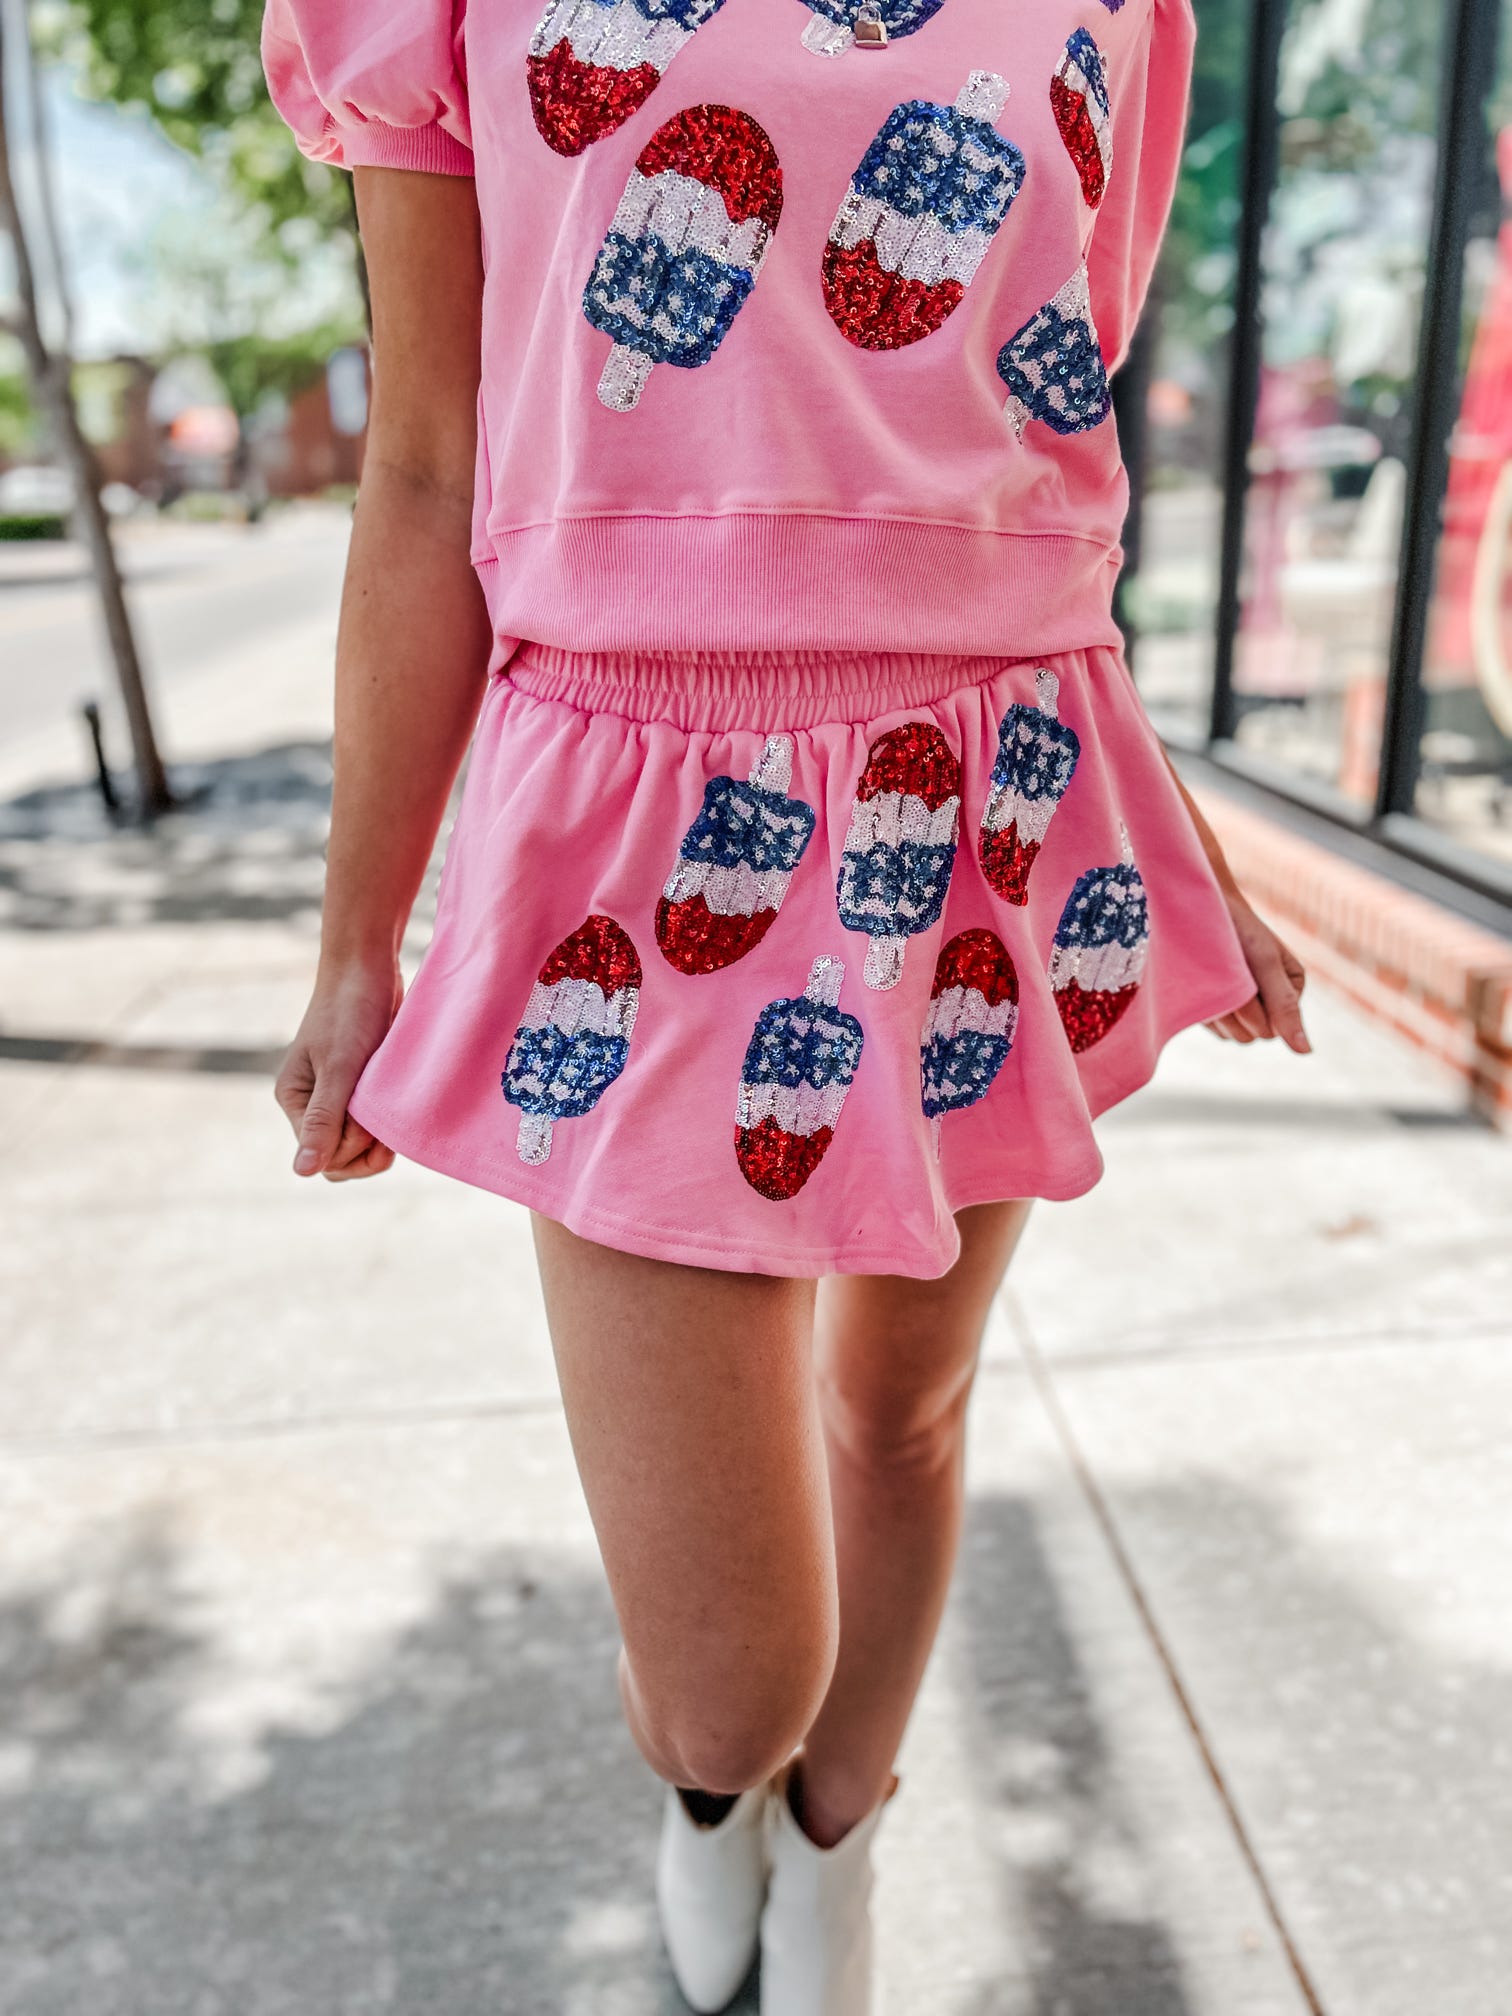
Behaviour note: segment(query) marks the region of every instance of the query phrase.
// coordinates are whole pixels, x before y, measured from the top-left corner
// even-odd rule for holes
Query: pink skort
[[[680,1264],[799,1277],[847,1271],[937,1277],[959,1253],[953,1213],[982,1201],[1081,1195],[1103,1171],[1092,1120],[1145,1082],[1172,1034],[1244,1004],[1255,989],[1224,902],[1117,650],[1103,647],[1041,659],[810,655],[677,657],[577,654],[526,643],[487,690],[441,884],[434,938],[389,1035],[369,1063],[351,1103],[356,1118],[402,1156],[513,1199],[602,1244]]]

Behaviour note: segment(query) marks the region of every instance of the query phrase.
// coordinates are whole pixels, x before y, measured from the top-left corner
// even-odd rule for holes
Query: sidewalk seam
[[[381,1410],[366,1413],[315,1415],[159,1429],[84,1430],[52,1436],[0,1436],[0,1458],[86,1455],[103,1452],[180,1448],[275,1440],[309,1435],[359,1433],[415,1426],[445,1426],[561,1413],[561,1402],[555,1395],[473,1403]]]
[[[1115,1568],[1161,1666],[1276,1935],[1289,1968],[1311,2016],[1328,2015],[1289,1926],[1202,1721],[1140,1579],[1107,1500],[1076,1437],[1049,1370],[1038,1349],[1025,1318],[1008,1296],[1001,1300],[1038,1395],[1081,1492],[1109,1550]]]

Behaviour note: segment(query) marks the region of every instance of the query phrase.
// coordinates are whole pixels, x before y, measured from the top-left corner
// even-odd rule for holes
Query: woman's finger
[[[1305,972],[1300,963],[1278,939],[1272,955],[1260,962],[1259,978],[1262,998],[1275,1031],[1297,1054],[1308,1054],[1311,1050],[1301,1011],[1301,993],[1305,980]]]
[[[346,1105],[357,1078],[357,1072],[328,1065],[317,1070],[314,1086],[299,1124],[299,1146],[293,1164],[296,1175],[307,1177],[322,1173],[332,1162],[340,1145],[347,1118]]]
[[[315,1082],[314,1064],[308,1050],[302,1043],[296,1041],[287,1052],[274,1084],[274,1099],[288,1119],[297,1137]]]
[[[326,1181],[337,1183],[360,1180],[384,1173],[394,1165],[395,1153],[385,1145],[375,1139],[361,1154],[339,1167],[328,1168],[324,1173]]]
[[[376,1143],[376,1137],[348,1112],[337,1148],[323,1172],[328,1177],[338,1175],[365,1156]]]
[[[1235,1012],[1235,1020],[1256,1040],[1268,1040],[1273,1033],[1262,993],[1257,992],[1256,996]]]

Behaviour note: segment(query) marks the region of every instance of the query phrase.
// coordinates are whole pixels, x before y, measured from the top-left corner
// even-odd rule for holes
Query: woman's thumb
[[[299,1129],[299,1145],[293,1164],[296,1175],[312,1176],[320,1173],[331,1161],[340,1142],[345,1115],[345,1100],[329,1077],[318,1077]]]

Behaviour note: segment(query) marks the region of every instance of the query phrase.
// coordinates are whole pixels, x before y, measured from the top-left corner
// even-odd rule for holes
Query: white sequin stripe
[[[567,977],[548,986],[537,981],[532,990],[520,1026],[523,1031],[555,1027],[570,1035],[586,1031],[605,1036],[631,1037],[639,1000],[639,988],[625,985],[607,998],[597,982],[576,977]]]
[[[678,861],[664,889],[665,900],[676,904],[701,894],[710,912],[722,916],[753,916],[758,912],[779,910],[791,880],[791,871],[776,869],[758,873],[744,863],[729,865]]]
[[[753,1128],[770,1117],[787,1134],[808,1138],[821,1129],[836,1127],[849,1086],[837,1083],[816,1089],[805,1083],[795,1087],[766,1084],[752,1086],[742,1083],[737,1106],[737,1125],[744,1129]]]
[[[911,793],[887,792],[868,799],[855,800],[845,843],[845,853],[862,854],[878,843],[896,847],[903,843],[949,845],[957,839],[960,800],[953,795],[931,813],[921,798]]]
[[[878,263],[884,271],[931,287],[949,279],[969,286],[992,244],[992,235],[979,229],[951,232],[930,216],[906,217],[876,197],[863,195],[853,189],[843,200],[830,233],[830,242],[847,251],[868,237],[874,241]]]
[[[1110,112],[1105,112],[1094,94],[1091,83],[1081,65],[1068,53],[1061,70],[1062,81],[1072,90],[1082,95],[1096,136],[1106,178],[1111,171],[1112,159],[1112,124]]]
[[[935,1036],[951,1038],[964,1031],[1002,1036],[1012,1042],[1018,1019],[1018,1003],[1010,998],[991,1006],[977,987],[956,985],[945,989],[931,1001],[924,1027],[923,1041],[926,1045]]]
[[[671,20],[651,22],[628,0],[606,7],[593,0],[552,0],[532,38],[531,54],[544,57],[565,38],[580,62],[625,71],[648,62],[663,74],[693,33]]]
[[[1149,943],[1142,941],[1132,948],[1115,943],[1099,946],[1053,946],[1049,967],[1049,977],[1053,988],[1059,989],[1074,981],[1085,990],[1114,991],[1140,981],[1146,964]]]
[[[993,786],[983,816],[983,831],[993,836],[1016,822],[1020,842],[1041,844],[1060,800],[1052,797],[1022,798],[1011,786]]]
[[[611,229],[637,241],[650,229],[674,252],[694,247],[723,262],[758,273],[770,242],[771,231],[760,217],[733,224],[720,194],[697,180],[671,170],[649,177],[634,169],[615,213]]]

